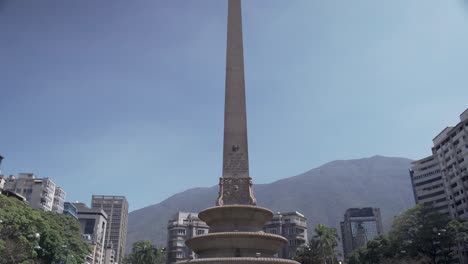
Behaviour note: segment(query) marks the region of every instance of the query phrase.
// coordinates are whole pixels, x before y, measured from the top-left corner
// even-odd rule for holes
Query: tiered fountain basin
[[[262,231],[264,224],[272,219],[273,214],[270,210],[260,207],[248,205],[226,205],[209,208],[204,210],[198,214],[199,218],[210,226],[210,234],[197,236],[187,240],[186,245],[192,249],[198,256],[199,258],[188,261],[188,263],[195,264],[201,263],[231,264],[231,263],[244,264],[271,263],[272,264],[298,264],[298,262],[274,257],[281,247],[285,246],[288,241],[283,237],[278,235],[266,233]]]
[[[268,209],[260,207],[248,205],[226,205],[222,206],[218,206],[209,208],[202,211],[198,214],[199,218],[207,224],[210,228],[210,233],[239,231],[252,232],[262,231],[264,224],[272,219],[273,213]]]
[[[267,257],[273,257],[281,247],[287,244],[287,240],[283,237],[276,235],[259,232],[218,232],[194,237],[186,241],[186,245],[190,247],[200,258],[229,257],[254,257],[258,256]]]

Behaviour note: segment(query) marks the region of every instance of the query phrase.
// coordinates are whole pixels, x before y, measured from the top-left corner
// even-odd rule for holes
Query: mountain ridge
[[[313,230],[313,226],[318,223],[322,223],[338,228],[343,215],[347,208],[372,206],[381,208],[384,225],[388,226],[394,215],[412,206],[414,202],[408,170],[412,160],[398,157],[387,157],[376,155],[371,157],[347,160],[334,160],[300,174],[271,182],[266,184],[254,184],[254,193],[260,206],[268,208],[274,211],[300,211],[308,218],[309,232]],[[131,247],[132,243],[138,240],[151,240],[157,245],[165,245],[166,241],[167,223],[171,216],[179,211],[198,212],[208,207],[214,206],[218,190],[218,184],[210,187],[196,187],[177,193],[158,203],[132,211],[129,215],[127,242],[127,252]]]

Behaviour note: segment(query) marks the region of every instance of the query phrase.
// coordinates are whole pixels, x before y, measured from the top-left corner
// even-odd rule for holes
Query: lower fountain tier
[[[208,208],[202,211],[197,216],[210,227],[210,233],[237,231],[255,232],[261,231],[266,222],[270,221],[274,214],[268,209],[260,207],[248,205],[225,205]]]
[[[282,247],[287,244],[288,241],[284,237],[259,231],[261,232],[227,232],[211,233],[194,237],[187,240],[186,245],[190,248],[201,258],[244,257],[273,257],[278,251]]]
[[[180,264],[184,263],[191,264],[298,264],[300,263],[292,260],[276,258],[265,258],[261,257],[257,258],[249,257],[238,257],[236,258],[213,258],[199,259],[195,259],[187,261],[179,262]]]

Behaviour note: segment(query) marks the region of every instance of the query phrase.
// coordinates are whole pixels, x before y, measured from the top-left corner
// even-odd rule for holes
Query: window
[[[197,235],[200,235],[205,234],[205,230],[201,229],[200,229],[198,230],[197,231]]]

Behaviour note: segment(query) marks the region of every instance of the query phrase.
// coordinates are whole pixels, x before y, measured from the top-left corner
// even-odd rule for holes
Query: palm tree
[[[314,230],[316,234],[314,235],[313,239],[316,241],[315,246],[318,254],[321,260],[324,264],[329,263],[333,264],[335,259],[335,250],[338,244],[339,238],[335,228],[329,228],[322,224],[318,224]]]
[[[132,252],[129,256],[128,259],[131,264],[158,264],[159,260],[160,260],[159,255],[164,253],[160,253],[158,249],[154,247],[151,241],[138,241],[133,244]]]

